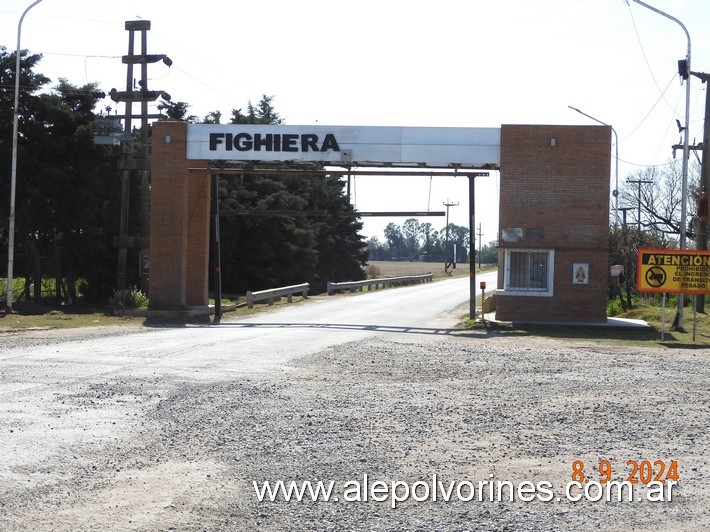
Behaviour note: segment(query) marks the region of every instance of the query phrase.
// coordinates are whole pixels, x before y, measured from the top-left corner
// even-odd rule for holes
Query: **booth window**
[[[508,249],[505,253],[505,267],[504,290],[510,292],[516,292],[520,295],[543,296],[552,296],[553,290],[554,250],[512,250]]]

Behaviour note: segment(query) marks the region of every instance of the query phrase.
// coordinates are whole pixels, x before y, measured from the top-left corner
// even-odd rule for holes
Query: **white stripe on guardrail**
[[[305,283],[301,284],[253,292],[249,290],[246,295],[247,303],[248,308],[252,308],[255,301],[268,301],[268,305],[272,305],[275,299],[285,296],[290,304],[292,301],[292,295],[295,293],[301,293],[303,298],[307,298],[307,294],[309,289],[309,283]]]
[[[377,279],[371,279],[359,281],[345,282],[327,282],[327,288],[328,294],[331,295],[337,291],[344,291],[349,290],[352,292],[356,290],[362,291],[365,286],[371,292],[373,285],[376,291],[381,287],[385,288],[390,286],[394,286],[433,281],[433,273],[410,276],[405,276]]]

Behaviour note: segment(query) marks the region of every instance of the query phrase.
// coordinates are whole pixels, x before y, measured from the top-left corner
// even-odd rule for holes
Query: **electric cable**
[[[672,109],[672,107],[663,97],[668,87],[662,91],[654,74],[650,64],[641,40],[635,20],[633,16],[633,12],[630,5],[627,3],[631,20],[640,49],[647,67],[656,87],[661,94],[661,98],[663,98],[665,103]],[[675,79],[675,72],[674,77]]]
[[[646,114],[640,122],[633,128],[629,134],[620,141],[625,141],[631,137],[641,126],[651,114],[662,99],[664,99],[665,92],[669,89],[674,79],[676,74],[674,73],[666,88],[661,95],[652,106],[650,110]],[[673,111],[675,118],[677,111],[671,108]]]

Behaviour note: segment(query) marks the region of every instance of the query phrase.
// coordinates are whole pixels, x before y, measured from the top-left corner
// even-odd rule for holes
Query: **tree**
[[[404,249],[404,256],[406,256],[408,260],[413,261],[419,259],[420,249],[420,245],[419,241],[420,237],[420,225],[417,219],[411,218],[404,222],[401,233],[402,233]]]
[[[636,279],[636,262],[639,249],[645,248],[664,249],[677,247],[681,228],[680,224],[682,196],[682,169],[680,160],[673,160],[665,165],[642,168],[630,175],[621,189],[620,204],[624,211],[621,228],[610,228],[610,237],[609,259],[611,265],[624,266],[624,275],[617,279],[612,279],[613,283],[610,287],[610,297],[619,296],[623,308],[627,309],[632,307],[633,297],[637,294]],[[688,178],[687,211],[687,226],[684,230],[688,241],[688,247],[693,247],[693,241],[697,236],[697,209],[700,181],[700,169],[698,164],[691,161]]]
[[[442,235],[446,232],[446,228],[442,228],[440,232],[432,229],[432,224],[428,222],[420,224],[416,219],[407,219],[402,227],[392,222],[388,224],[384,230],[385,243],[381,243],[375,236],[368,241],[368,246],[372,258],[376,260],[422,260],[428,262],[443,262],[445,255],[445,239]],[[458,262],[467,262],[469,257],[468,246],[468,228],[449,223],[449,246],[451,257],[453,259],[453,246],[456,245]]]
[[[479,258],[481,263],[492,264],[496,264],[498,260],[498,252],[497,250],[498,244],[497,240],[493,240],[486,244],[481,247],[480,255]]]
[[[257,211],[256,216],[223,216],[221,220],[222,278],[224,290],[237,293],[305,282],[310,282],[314,291],[324,291],[327,281],[355,280],[364,278],[362,267],[367,259],[367,248],[358,233],[362,226],[343,193],[343,185],[339,178],[332,176],[279,176],[250,174],[244,175],[226,174],[220,177],[220,208],[223,213],[243,211]],[[325,216],[318,214],[300,216],[270,215],[258,215],[259,210],[295,210],[327,212]]]
[[[680,161],[674,160],[663,166],[656,166],[643,168],[628,176],[625,184],[621,187],[620,204],[627,209],[627,223],[632,224],[656,235],[663,240],[680,235],[680,226],[682,191],[682,174]],[[697,201],[699,193],[699,164],[690,165],[688,184],[689,189],[687,211],[689,224],[685,229],[687,238],[694,239],[696,231],[694,227],[696,219]],[[640,207],[640,220],[638,213]]]
[[[433,227],[430,222],[426,222],[419,225],[420,238],[422,243],[421,248],[421,254],[425,262],[442,261],[442,249],[439,234]]]
[[[451,250],[456,245],[456,256],[457,262],[463,263],[464,262],[468,262],[469,251],[468,228],[450,223],[448,227],[449,231],[449,245]],[[453,259],[453,250],[451,251],[452,257]],[[442,231],[445,231],[445,227]]]
[[[611,284],[609,292],[609,298],[619,297],[623,309],[633,308],[633,298],[637,293],[637,263],[638,251],[643,248],[662,249],[668,248],[672,244],[663,233],[656,233],[648,231],[639,231],[634,225],[627,225],[626,227],[610,228],[609,264],[613,265],[624,266],[624,272],[622,276],[610,279]]]
[[[373,236],[368,239],[367,244],[369,255],[369,260],[376,260],[383,261],[390,260],[390,254],[389,249],[387,245],[379,241],[378,236]]]
[[[18,148],[16,231],[16,261],[19,276],[33,277],[37,287],[43,270],[57,280],[58,294],[63,292],[66,300],[76,301],[74,279],[84,279],[85,294],[97,296],[107,295],[107,274],[114,271],[107,264],[107,251],[111,249],[113,211],[118,193],[115,167],[107,153],[94,146],[90,128],[95,116],[93,110],[101,97],[94,83],[76,87],[63,78],[50,92],[45,89],[50,79],[33,72],[41,57],[23,51],[21,56],[20,133]],[[0,85],[13,86],[15,56],[0,48]],[[0,116],[12,116],[12,103],[4,90],[0,104]],[[1,120],[0,140],[4,146],[10,146],[11,132],[3,125],[12,124],[11,120]],[[9,172],[2,171],[0,182],[3,192],[9,189]],[[9,168],[9,150],[1,150],[2,168]],[[3,201],[0,233],[5,234],[6,206]]]
[[[406,248],[401,228],[397,225],[391,222],[386,227],[384,230],[384,234],[390,254],[392,259],[397,260],[402,260],[405,256]]]
[[[95,116],[93,111],[100,97],[95,84],[75,86],[63,79],[51,90],[46,89],[49,79],[33,72],[41,57],[23,51],[21,65],[20,131],[17,199],[16,250],[28,277],[35,276],[38,287],[42,268],[58,280],[66,299],[77,300],[73,290],[75,279],[83,279],[84,294],[96,299],[107,297],[115,286],[115,251],[112,238],[118,233],[120,182],[115,159],[111,151],[94,146],[91,129]],[[356,280],[364,277],[363,265],[367,259],[367,248],[358,233],[362,226],[343,192],[344,184],[338,177],[315,175],[307,177],[256,175],[245,177],[227,174],[218,180],[221,210],[297,209],[324,212],[326,216],[266,216],[225,218],[222,223],[222,246],[226,288],[237,292],[308,281],[314,291],[325,290],[326,281]],[[246,116],[235,110],[232,118],[244,123],[283,123],[273,104],[273,96],[264,96],[256,106],[249,104]],[[0,96],[0,145],[11,146],[13,103],[11,91],[1,91]],[[14,86],[14,55],[0,47],[0,86]],[[179,102],[161,102],[160,107],[169,119],[193,122],[197,119],[188,113],[189,103]],[[0,193],[6,198],[9,194],[10,149],[1,149],[0,159],[5,170],[0,177]],[[0,210],[0,241],[7,242],[7,205],[3,201]],[[207,122],[220,123],[221,113],[215,110],[204,117]],[[130,220],[129,234],[138,234],[139,217]],[[131,204],[138,204],[138,189],[137,185],[131,189]]]
[[[10,188],[11,148],[12,144],[14,93],[10,88],[15,86],[16,53],[7,53],[5,46],[0,46],[0,84],[5,90],[0,91],[0,140],[2,147],[0,151],[0,162],[3,170],[0,179],[0,195],[4,198],[10,198]],[[43,56],[39,54],[30,54],[25,50],[21,50],[20,87],[18,114],[19,118],[20,134],[18,141],[18,159],[24,165],[26,151],[28,147],[27,139],[31,140],[30,129],[35,121],[34,117],[39,99],[33,95],[51,81],[45,76],[32,72]],[[9,211],[9,204],[3,200],[0,205],[0,233],[7,239]],[[23,168],[18,168],[18,174],[23,173]]]
[[[325,291],[327,281],[355,280],[364,278],[363,266],[368,256],[367,247],[358,232],[362,227],[344,193],[344,184],[339,177],[324,175],[298,176],[249,173],[244,175],[226,174],[219,177],[220,208],[222,212],[257,211],[254,216],[224,216],[221,220],[222,281],[224,290],[240,293],[290,284],[309,282],[313,291]],[[232,110],[232,123],[282,123],[282,119],[273,107],[273,96],[264,95],[256,108],[250,102],[246,116],[238,109]],[[258,215],[259,210],[303,210],[304,216]],[[269,169],[286,167],[271,164]],[[322,170],[317,165],[313,170]]]
[[[204,117],[202,122],[206,124],[220,124],[221,122],[222,113],[217,110],[209,112],[205,117]]]
[[[157,107],[165,116],[164,120],[171,120],[182,121],[190,123],[196,123],[199,119],[194,115],[188,115],[189,104],[181,101],[173,102],[165,100],[161,100]],[[206,123],[212,123],[211,121]]]
[[[232,109],[231,124],[283,124],[285,120],[274,110],[273,103],[274,96],[267,96],[265,93],[255,108],[250,100],[247,107],[247,113],[243,114],[241,109]]]

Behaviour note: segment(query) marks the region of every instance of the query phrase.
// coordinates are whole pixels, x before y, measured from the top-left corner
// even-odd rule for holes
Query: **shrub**
[[[129,308],[142,309],[148,307],[148,297],[136,287],[120,290],[116,290],[109,301],[110,305],[115,308]]]
[[[381,277],[381,271],[378,265],[368,265],[365,269],[367,277],[373,279],[377,279],[377,278]]]
[[[621,315],[624,311],[618,299],[615,298],[607,301],[607,308],[606,315],[610,317]]]

